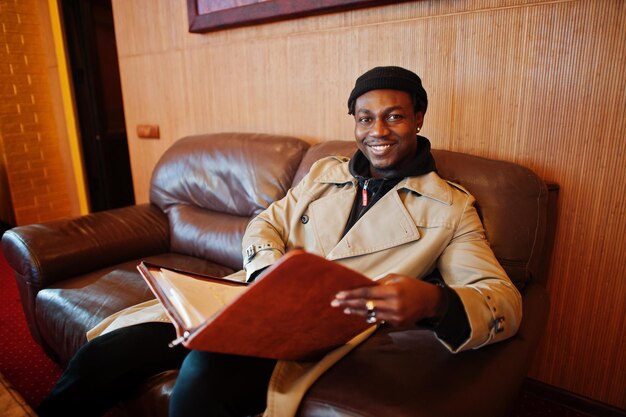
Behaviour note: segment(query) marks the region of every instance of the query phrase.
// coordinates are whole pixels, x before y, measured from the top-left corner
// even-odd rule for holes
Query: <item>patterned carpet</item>
[[[57,365],[47,357],[40,346],[34,342],[27,327],[20,301],[17,287],[13,272],[6,262],[4,257],[0,252],[0,341],[0,371],[5,377],[22,396],[26,402],[32,406],[36,406],[50,390],[56,381],[61,371]]]
[[[27,404],[23,398],[8,382],[0,372],[0,416],[5,417],[37,417],[33,409]]]

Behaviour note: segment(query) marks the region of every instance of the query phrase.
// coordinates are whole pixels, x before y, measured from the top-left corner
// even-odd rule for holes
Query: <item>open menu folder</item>
[[[290,360],[300,360],[313,359],[345,343],[371,326],[360,316],[345,315],[340,309],[331,307],[330,303],[338,291],[377,284],[376,282],[359,273],[339,264],[300,250],[288,253],[270,267],[251,284],[179,271],[144,262],[137,266],[141,274],[166,310],[175,326],[180,340],[187,348],[224,353]]]

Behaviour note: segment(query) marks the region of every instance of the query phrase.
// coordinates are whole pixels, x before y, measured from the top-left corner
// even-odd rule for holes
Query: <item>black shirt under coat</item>
[[[378,201],[404,178],[424,175],[432,171],[436,172],[436,164],[430,151],[431,145],[427,138],[418,135],[416,139],[419,143],[412,163],[406,164],[396,172],[392,172],[387,178],[371,178],[369,161],[360,150],[356,151],[349,163],[349,171],[357,180],[358,188],[351,212],[343,233],[344,236],[364,214]],[[443,288],[446,307],[442,316],[420,321],[418,325],[425,326],[433,330],[439,338],[456,348],[469,338],[471,331],[468,318],[461,300],[457,293],[446,284],[437,270],[423,279]],[[363,206],[363,188],[367,181],[367,205]]]

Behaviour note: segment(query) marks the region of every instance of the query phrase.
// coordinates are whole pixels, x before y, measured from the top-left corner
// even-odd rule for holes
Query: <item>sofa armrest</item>
[[[125,261],[168,251],[169,245],[169,230],[167,217],[158,207],[147,204],[143,204],[105,211],[74,218],[16,227],[5,232],[2,238],[3,251],[8,262],[22,280],[30,287],[30,291],[34,294],[43,288],[61,280]]]

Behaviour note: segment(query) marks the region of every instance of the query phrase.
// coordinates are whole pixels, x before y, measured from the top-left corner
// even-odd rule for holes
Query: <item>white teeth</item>
[[[371,145],[369,146],[375,150],[382,150],[387,148],[391,146],[392,145]]]

